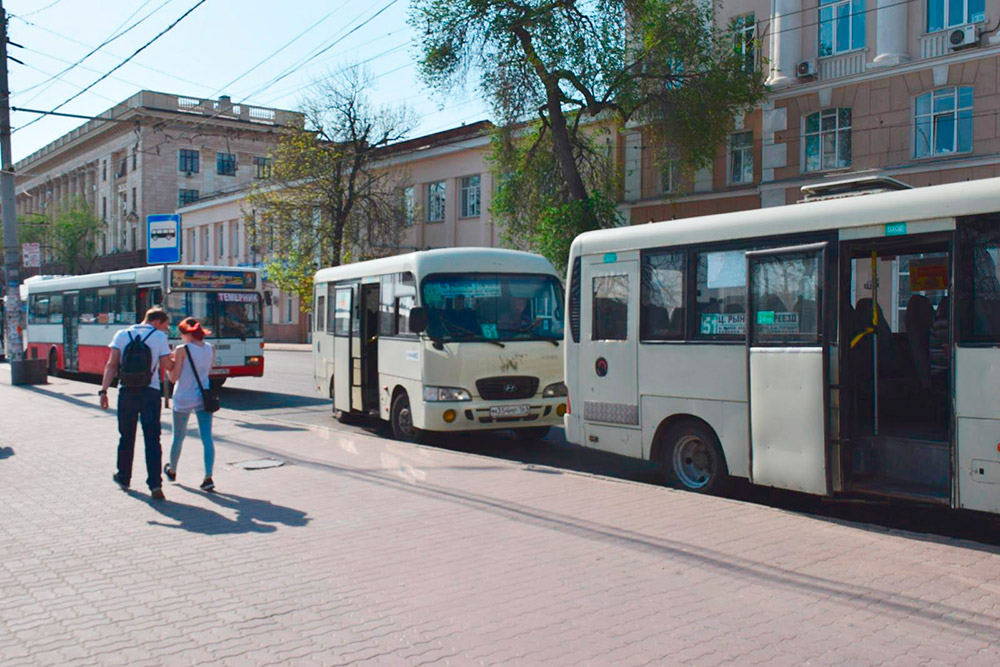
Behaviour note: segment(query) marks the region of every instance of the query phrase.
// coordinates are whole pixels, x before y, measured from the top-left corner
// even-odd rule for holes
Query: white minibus
[[[522,439],[544,438],[552,425],[560,425],[566,406],[562,379],[563,289],[558,275],[547,259],[530,253],[490,248],[455,248],[423,251],[318,270],[315,276],[313,351],[316,390],[332,399],[334,412],[342,419],[366,414],[389,421],[396,439],[418,442],[426,432],[512,429]]]
[[[1000,514],[1000,178],[915,189],[885,178],[897,191],[849,196],[818,196],[798,204],[585,233],[573,241],[568,272],[566,376],[570,409],[565,419],[567,439],[580,445],[661,462],[670,479],[684,488],[706,492],[718,490],[729,476],[747,478],[755,484],[816,494],[900,498]]]

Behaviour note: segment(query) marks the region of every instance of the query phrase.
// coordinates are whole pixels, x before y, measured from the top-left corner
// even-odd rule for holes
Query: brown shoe
[[[161,488],[157,487],[157,488],[151,490],[151,498],[154,500],[165,500],[165,496]]]

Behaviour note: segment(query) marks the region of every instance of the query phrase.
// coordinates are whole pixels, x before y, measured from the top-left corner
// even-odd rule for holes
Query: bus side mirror
[[[419,334],[425,330],[427,326],[427,315],[425,309],[422,307],[413,307],[409,313],[409,329],[411,333]]]

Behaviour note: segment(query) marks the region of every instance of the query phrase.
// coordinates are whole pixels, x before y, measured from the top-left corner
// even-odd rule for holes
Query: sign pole
[[[5,299],[5,318],[4,327],[7,358],[11,366],[12,384],[24,384],[24,350],[21,336],[23,329],[20,295],[20,248],[17,237],[17,221],[14,191],[14,177],[11,146],[11,133],[9,103],[9,89],[7,65],[7,17],[0,0],[0,167],[0,213],[3,225],[4,269],[6,290]]]

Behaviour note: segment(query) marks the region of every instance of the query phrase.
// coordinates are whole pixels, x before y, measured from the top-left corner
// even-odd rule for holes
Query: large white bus
[[[108,345],[116,331],[141,320],[146,310],[153,306],[163,306],[171,316],[170,338],[179,339],[176,325],[186,316],[198,317],[212,333],[211,340],[217,351],[216,363],[209,378],[213,386],[221,386],[229,376],[263,376],[262,282],[260,269],[204,266],[155,265],[132,269],[73,276],[39,277],[26,280],[22,287],[27,303],[27,338],[26,353],[29,358],[47,359],[50,373],[102,374],[109,355]]]
[[[560,424],[565,410],[565,386],[562,381],[563,289],[558,274],[544,257],[523,252],[484,248],[456,248],[424,251],[319,270],[315,277],[313,352],[316,390],[332,399],[334,412],[343,419],[364,414],[390,421],[395,438],[416,442],[428,431],[472,431],[511,428],[518,436],[529,440],[544,437],[551,426]]]
[[[565,419],[568,440],[581,445],[662,462],[669,479],[690,490],[715,491],[732,475],[762,485],[816,494],[895,497],[998,513],[1000,505],[1000,178],[949,185],[808,201],[800,204],[585,233],[573,242],[568,272],[566,378],[571,408]]]

